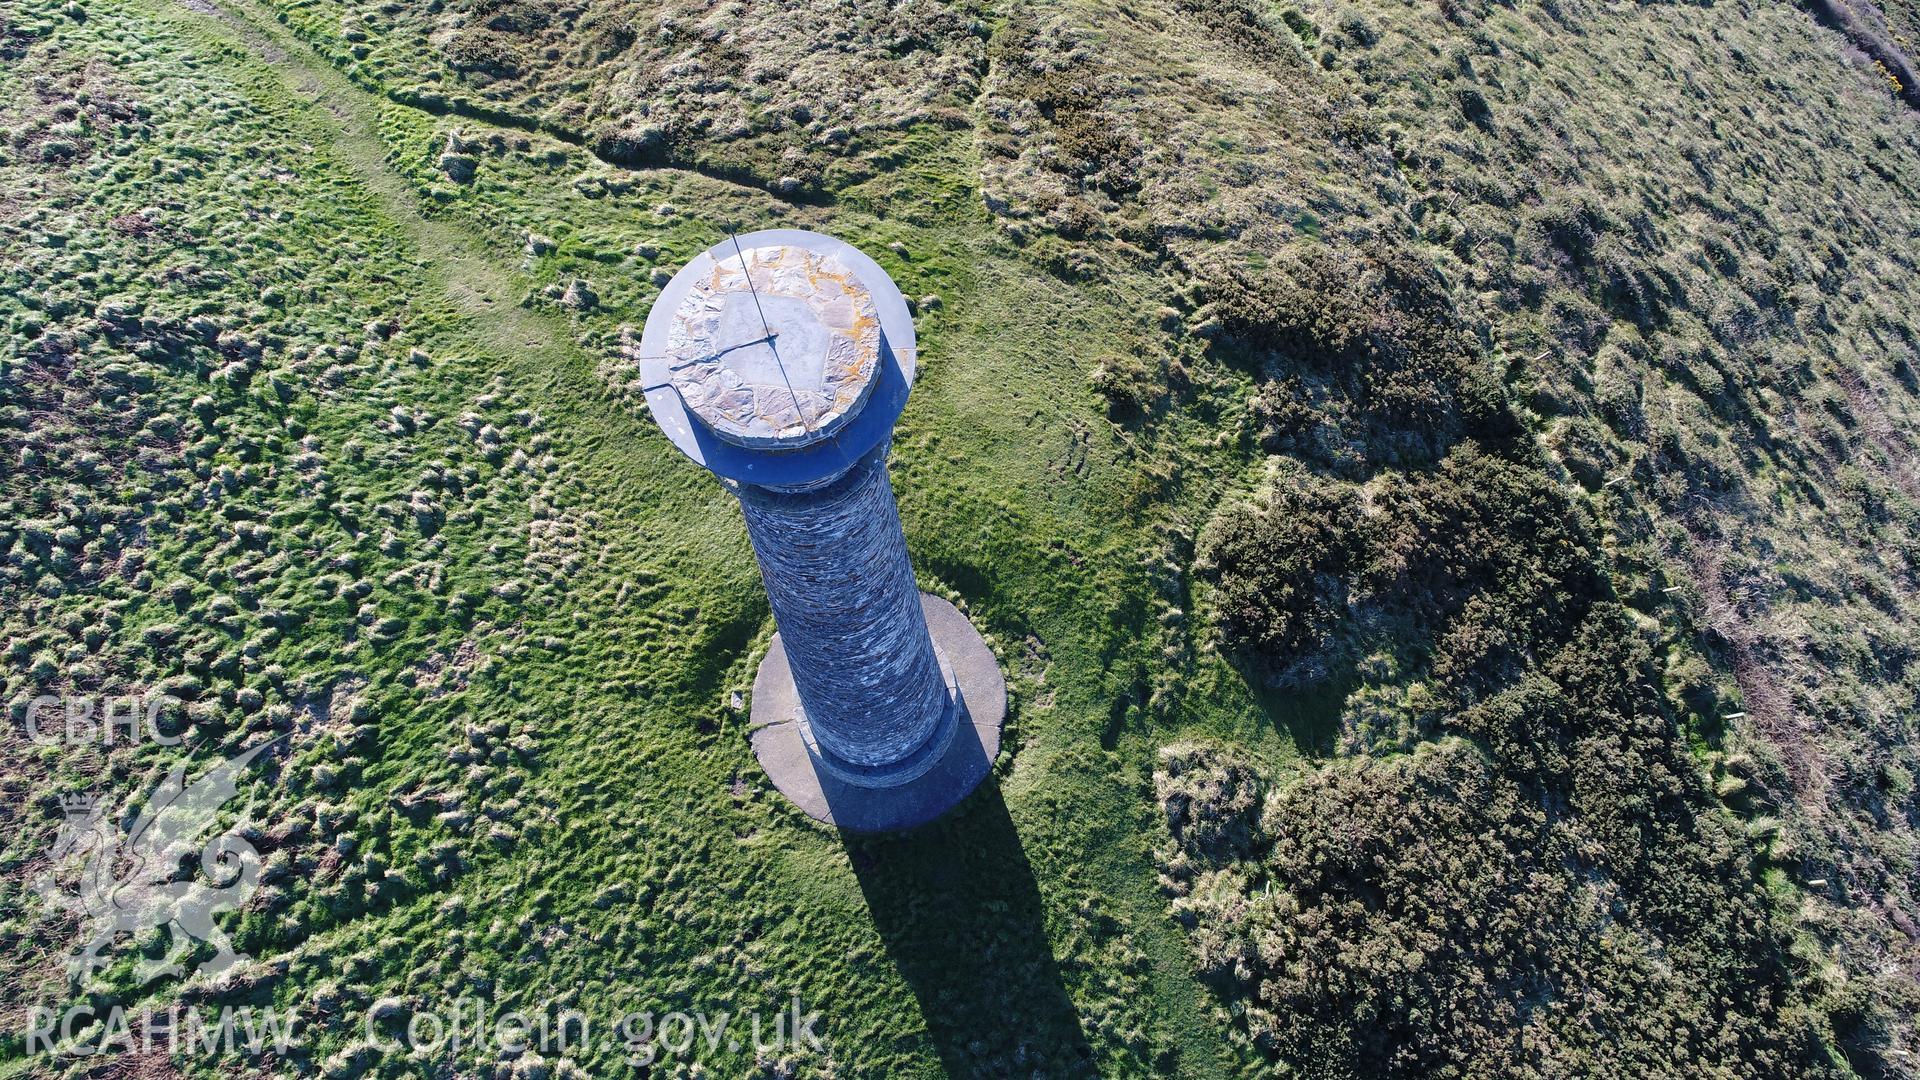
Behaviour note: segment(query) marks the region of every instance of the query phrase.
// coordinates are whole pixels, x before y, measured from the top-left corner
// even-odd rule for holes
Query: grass
[[[259,241],[227,254],[236,286],[274,258],[296,292],[236,331],[358,342],[367,320],[399,323],[392,340],[371,340],[337,392],[271,410],[241,396],[220,406],[235,429],[301,420],[360,527],[330,534],[321,560],[235,554],[202,538],[157,546],[146,564],[157,579],[254,575],[273,597],[306,595],[348,552],[380,618],[312,620],[266,655],[283,680],[232,679],[299,710],[288,684],[357,685],[372,739],[342,747],[303,731],[281,776],[331,759],[345,789],[258,786],[247,814],[275,831],[322,800],[343,807],[381,864],[419,874],[385,900],[368,887],[382,870],[324,858],[317,836],[279,848],[295,872],[243,926],[243,947],[286,963],[251,983],[250,997],[321,1012],[311,1061],[352,1068],[353,1009],[394,994],[426,1002],[483,983],[511,1002],[570,992],[591,1016],[635,1005],[741,1010],[799,997],[827,1011],[828,1062],[855,1073],[1039,1067],[1059,1073],[1217,1070],[1233,1059],[1182,966],[1183,947],[1150,882],[1146,786],[1152,747],[1144,701],[1112,720],[1157,648],[1141,585],[1161,541],[1139,516],[1119,509],[1143,464],[1138,435],[1110,428],[1089,390],[1062,399],[1041,386],[1084,386],[1076,345],[1104,325],[1133,338],[1151,331],[1122,313],[1164,298],[1165,284],[1137,271],[1067,296],[1036,280],[978,212],[942,214],[934,224],[794,207],[693,174],[634,172],[632,196],[588,199],[570,179],[597,166],[576,148],[540,137],[509,163],[483,156],[474,193],[445,190],[430,157],[451,129],[491,131],[379,100],[314,60],[277,29],[136,4],[95,6],[83,23],[51,17],[40,63],[107,56],[118,71],[177,70],[155,91],[183,104],[225,100],[228,129],[192,131],[178,110],[138,156],[207,145],[198,182],[213,207],[259,207]],[[913,839],[854,845],[803,820],[758,781],[729,693],[745,687],[770,627],[734,507],[603,378],[615,328],[643,315],[649,293],[628,252],[644,243],[668,266],[715,235],[708,221],[653,213],[661,200],[830,229],[884,253],[911,296],[938,291],[943,304],[923,325],[924,376],[897,439],[897,478],[910,540],[928,584],[967,602],[1014,672],[1014,749],[994,786],[955,819]],[[438,490],[446,524],[428,538],[385,511],[427,468],[465,475],[470,508]],[[501,724],[537,747],[506,766],[461,766],[470,728]],[[537,299],[541,282],[589,275],[604,302],[576,319]],[[468,641],[479,651],[463,689],[422,699],[416,685]],[[1188,724],[1257,735],[1251,700],[1229,696]],[[130,684],[158,665],[126,651],[116,635],[102,661]],[[253,465],[291,474],[296,446],[262,442]],[[15,857],[29,863],[57,820],[41,809]],[[516,270],[526,231],[554,236],[558,250]],[[340,237],[374,238],[377,258],[326,259]],[[457,812],[452,820],[395,808],[431,791]],[[102,182],[91,218],[144,197]],[[497,449],[456,422],[468,410],[502,433]],[[131,593],[128,623],[158,620],[155,596]],[[984,968],[955,968],[955,942],[977,943]],[[426,556],[439,587],[415,592],[409,568]],[[222,703],[237,696],[218,663],[203,676]],[[237,174],[279,175],[271,188],[228,190]],[[159,393],[194,393],[192,372],[157,380]],[[460,812],[506,829],[499,840],[458,824]],[[82,778],[65,769],[30,785],[44,791]],[[146,747],[112,757],[159,762],[172,755]],[[390,406],[439,419],[395,426]],[[392,618],[392,639],[352,629]],[[24,929],[38,912],[16,899],[12,917]],[[294,495],[257,491],[262,513]],[[748,1064],[722,1050],[709,1067]],[[236,633],[260,615],[241,604]]]

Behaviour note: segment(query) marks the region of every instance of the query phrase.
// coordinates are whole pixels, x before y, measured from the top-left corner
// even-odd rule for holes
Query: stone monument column
[[[675,446],[718,476],[739,499],[778,630],[754,683],[750,726],[755,754],[777,787],[812,817],[859,832],[907,828],[932,819],[959,802],[986,774],[997,751],[1005,706],[1005,681],[979,633],[950,603],[918,592],[885,465],[894,423],[905,404],[915,372],[914,329],[904,299],[880,266],[843,241],[800,230],[768,230],[724,241],[693,259],[668,283],[649,316],[638,352],[648,408]]]

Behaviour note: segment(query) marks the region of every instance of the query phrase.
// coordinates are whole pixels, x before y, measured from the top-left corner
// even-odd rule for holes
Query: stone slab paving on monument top
[[[663,289],[643,330],[637,357],[647,406],[657,424],[678,449],[722,478],[774,486],[801,486],[838,474],[888,437],[907,400],[915,376],[916,342],[911,312],[883,268],[855,248],[837,239],[803,230],[774,229],[738,236],[739,253],[787,247],[829,258],[845,272],[821,264],[814,280],[821,302],[763,306],[767,327],[782,339],[832,348],[835,337],[843,338],[840,364],[821,356],[818,385],[806,382],[813,365],[800,366],[798,344],[775,360],[764,331],[753,332],[763,311],[740,306],[721,270],[741,260],[731,240],[693,258]],[[803,403],[833,401],[818,415],[827,422],[810,434],[805,425],[784,435],[767,420],[777,452],[754,419],[739,415],[721,425],[733,439],[710,427],[682,396],[674,366],[712,355],[689,350],[697,339],[738,353],[739,365],[715,377],[735,377],[744,385],[767,385],[791,357],[781,384],[798,374],[804,385],[793,386]],[[877,360],[868,368],[846,350],[871,343],[866,304],[879,329]],[[819,270],[841,277],[849,315],[844,335],[828,324],[840,320],[839,301]],[[680,326],[683,307],[691,317],[707,310],[696,291],[727,297],[703,317]],[[767,394],[767,416],[777,415],[780,400],[791,406],[794,394]],[[707,411],[717,416],[729,412],[726,401]]]

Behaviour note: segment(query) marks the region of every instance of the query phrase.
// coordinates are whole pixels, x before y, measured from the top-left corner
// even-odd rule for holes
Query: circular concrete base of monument
[[[893,787],[861,787],[834,777],[816,757],[784,649],[777,632],[756,676],[752,693],[750,737],[754,753],[776,788],[810,817],[853,832],[901,831],[932,821],[960,803],[985,779],[999,750],[1006,709],[1006,684],[994,655],[966,616],[945,600],[922,593],[922,607],[936,649],[942,658],[958,721],[948,749],[932,767],[913,780]]]

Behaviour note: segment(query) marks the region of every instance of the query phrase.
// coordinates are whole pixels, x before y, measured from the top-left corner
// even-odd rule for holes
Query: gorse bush
[[[1816,1021],[1795,999],[1745,840],[1718,817],[1660,701],[1644,689],[1653,659],[1622,612],[1604,604],[1535,673],[1477,705],[1455,704],[1438,740],[1401,757],[1341,760],[1277,785],[1228,753],[1183,748],[1164,754],[1155,784],[1171,830],[1160,858],[1177,917],[1191,927],[1200,969],[1233,1004],[1253,1041],[1291,1074],[1327,1077],[1421,1076],[1553,1077],[1610,1073],[1668,1077],[1821,1074],[1826,1066]],[[1272,790],[1256,812],[1247,800],[1263,788]]]
[[[1213,601],[1223,634],[1263,677],[1277,685],[1311,684],[1323,680],[1349,656],[1355,623],[1349,610],[1357,571],[1367,563],[1368,546],[1359,496],[1336,485],[1288,478],[1277,481],[1260,504],[1229,507],[1210,524],[1199,544],[1197,567],[1216,586]]]
[[[1155,783],[1169,826],[1161,864],[1177,916],[1190,927],[1201,970],[1231,1003],[1251,1041],[1292,1076],[1554,1076],[1621,1070],[1647,1076],[1818,1074],[1828,1068],[1819,1020],[1795,988],[1744,831],[1722,816],[1660,685],[1668,679],[1636,617],[1617,601],[1596,522],[1512,421],[1504,402],[1476,379],[1476,346],[1437,287],[1355,257],[1328,254],[1259,275],[1238,271],[1210,280],[1206,293],[1224,345],[1256,360],[1265,379],[1250,411],[1268,445],[1322,467],[1320,476],[1282,467],[1254,502],[1226,506],[1203,533],[1196,563],[1221,640],[1251,676],[1277,686],[1360,683],[1342,707],[1343,746],[1362,754],[1280,782],[1226,753],[1181,748],[1164,756]],[[1340,440],[1302,438],[1298,424],[1325,425],[1346,406]],[[1274,404],[1276,386],[1301,403]],[[1394,431],[1419,422],[1417,442]],[[1606,465],[1586,467],[1597,487]]]
[[[1320,429],[1334,429],[1341,453],[1375,465],[1432,461],[1463,435],[1499,436],[1514,430],[1499,384],[1478,360],[1479,349],[1432,270],[1402,249],[1376,244],[1363,249],[1314,245],[1284,254],[1256,272],[1224,256],[1203,266],[1196,290],[1203,315],[1218,323],[1222,345],[1259,367],[1267,378],[1254,400],[1259,439],[1266,448],[1325,458],[1329,451]]]
[[[1434,469],[1383,477],[1367,520],[1369,558],[1362,576],[1369,594],[1416,634],[1430,642],[1436,677],[1467,694],[1497,686],[1515,677],[1578,625],[1591,605],[1612,592],[1578,511],[1541,467],[1463,444]]]
[[[1525,671],[1536,656],[1558,644],[1610,588],[1595,564],[1596,554],[1572,505],[1540,469],[1464,443],[1430,470],[1383,473],[1364,489],[1337,481],[1278,478],[1257,504],[1228,506],[1215,518],[1202,538],[1197,569],[1216,587],[1211,600],[1225,640],[1258,674],[1277,685],[1317,683],[1364,653],[1382,649],[1431,666],[1438,680],[1470,697],[1502,685]]]

